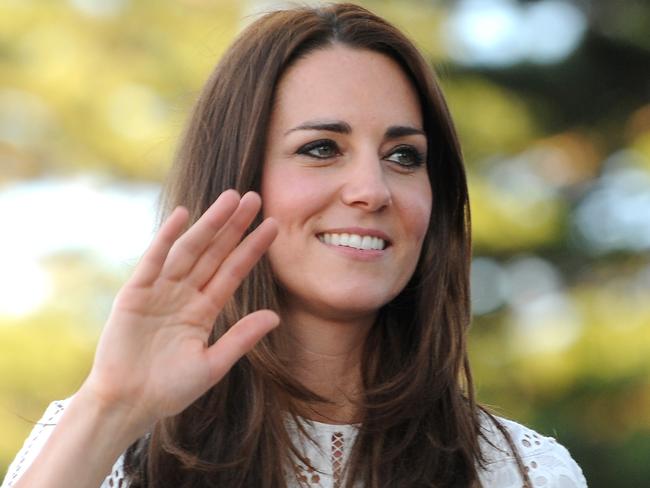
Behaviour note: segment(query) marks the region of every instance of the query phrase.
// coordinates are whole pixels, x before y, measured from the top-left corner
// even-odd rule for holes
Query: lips
[[[328,244],[345,247],[349,247],[362,250],[382,250],[386,248],[386,243],[382,238],[367,236],[362,236],[358,234],[339,233],[326,233],[318,236],[320,241]]]
[[[370,235],[366,232],[362,233],[350,232],[326,232],[317,235],[318,239],[325,244],[344,247],[348,247],[361,250],[383,251],[389,244],[389,240],[377,235]]]

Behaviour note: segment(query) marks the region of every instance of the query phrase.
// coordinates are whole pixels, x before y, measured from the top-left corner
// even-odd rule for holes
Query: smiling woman
[[[300,60],[285,74],[279,85],[269,128],[261,192],[265,215],[274,217],[279,226],[279,234],[267,253],[273,273],[285,291],[285,300],[291,304],[285,313],[300,316],[307,314],[334,318],[338,321],[352,321],[354,327],[367,332],[376,319],[377,311],[402,291],[415,270],[430,219],[432,196],[426,165],[427,142],[417,95],[406,75],[395,61],[384,54],[338,45],[319,50]],[[372,238],[377,238],[376,248],[372,249]],[[287,324],[304,322],[300,320],[288,320]]]
[[[469,271],[470,249],[468,195],[460,148],[442,95],[429,68],[414,46],[394,27],[359,6],[341,4],[315,9],[301,8],[271,13],[250,25],[221,60],[198,101],[167,186],[164,223],[128,282],[120,290],[101,338],[90,375],[73,398],[52,405],[12,465],[3,486],[80,487],[382,487],[585,487],[582,473],[563,446],[516,423],[495,417],[475,402],[465,344],[469,318]]]

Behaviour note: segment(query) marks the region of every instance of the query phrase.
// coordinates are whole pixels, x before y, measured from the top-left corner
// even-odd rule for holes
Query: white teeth
[[[320,241],[329,244],[339,246],[350,247],[363,250],[382,250],[386,248],[386,242],[380,238],[372,236],[363,236],[356,234],[340,233],[342,234],[330,233],[325,233],[318,236]]]
[[[360,243],[362,249],[367,250],[372,249],[372,244],[373,238],[370,236],[364,236]]]

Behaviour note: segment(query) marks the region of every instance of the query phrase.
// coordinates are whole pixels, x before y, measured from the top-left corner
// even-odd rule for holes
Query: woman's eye
[[[317,141],[311,142],[301,147],[296,153],[306,155],[320,159],[325,159],[337,156],[340,152],[335,142],[330,140],[321,140]]]
[[[404,167],[417,167],[422,165],[425,160],[425,155],[412,146],[399,146],[392,151],[385,159],[396,163]]]

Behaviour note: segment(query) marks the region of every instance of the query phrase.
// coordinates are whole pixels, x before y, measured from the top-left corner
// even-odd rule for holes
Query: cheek
[[[432,200],[430,187],[428,185],[418,191],[412,191],[406,194],[401,207],[401,211],[407,232],[417,241],[422,241],[426,235],[429,225],[432,208]]]
[[[263,205],[263,217],[275,217],[280,227],[280,234],[277,239],[281,239],[284,231],[303,224],[315,215],[322,206],[326,198],[322,179],[316,178],[315,174],[311,175],[307,172],[289,168],[283,169],[271,166],[262,179],[261,194]]]

